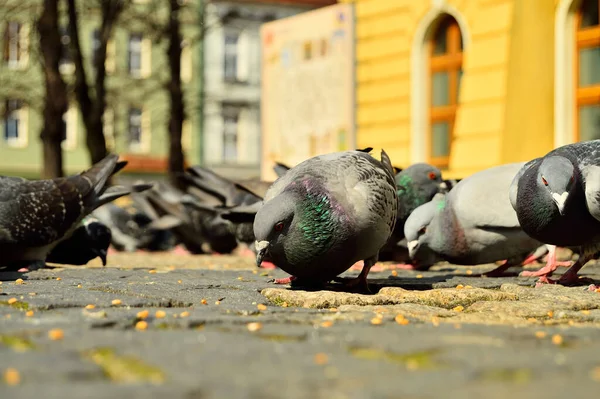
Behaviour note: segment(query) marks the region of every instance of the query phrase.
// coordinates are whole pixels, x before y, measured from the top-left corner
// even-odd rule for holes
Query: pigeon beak
[[[564,214],[564,207],[569,194],[568,192],[563,192],[562,194],[552,193],[552,197],[558,209],[561,216],[565,215]]]
[[[412,259],[416,253],[417,248],[418,250],[419,245],[419,241],[417,240],[411,240],[413,241],[409,241],[407,244],[408,249],[410,258]]]
[[[443,181],[439,185],[440,191],[445,192],[443,191],[448,191],[448,187],[447,183]]]
[[[101,259],[103,266],[106,266],[107,260],[107,250],[103,249],[98,249],[100,250],[94,250],[93,252]]]
[[[255,241],[255,247],[257,252],[256,261],[257,266],[260,267],[266,254],[268,250],[269,245],[269,241]]]

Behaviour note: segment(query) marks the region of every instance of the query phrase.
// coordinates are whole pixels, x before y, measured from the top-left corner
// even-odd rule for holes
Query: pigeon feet
[[[277,267],[276,265],[272,263],[267,261],[263,261],[260,267],[266,269],[276,269]]]
[[[281,284],[285,285],[286,284],[290,284],[295,280],[298,278],[294,276],[290,276],[285,278],[275,279],[269,280],[269,282],[271,282],[275,284]]]
[[[588,287],[588,291],[595,292],[600,292],[600,286],[594,284],[590,284]]]

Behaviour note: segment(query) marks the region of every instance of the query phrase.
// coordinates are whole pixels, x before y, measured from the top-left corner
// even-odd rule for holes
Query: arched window
[[[429,163],[444,168],[448,166],[455,119],[458,106],[458,97],[460,82],[462,74],[462,58],[463,44],[460,29],[455,19],[449,15],[445,15],[440,20],[429,41],[430,64],[430,113]]]
[[[577,12],[575,25],[576,29],[576,65],[575,69],[576,105],[575,131],[577,140],[582,141],[600,139],[600,6],[600,0],[583,0]]]

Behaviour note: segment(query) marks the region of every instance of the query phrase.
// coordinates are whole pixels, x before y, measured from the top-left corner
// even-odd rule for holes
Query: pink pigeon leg
[[[591,258],[591,256],[580,255],[580,257],[560,278],[556,280],[548,278],[548,275],[541,276],[537,283],[536,282],[536,287],[546,284],[576,285],[589,279],[579,277],[578,272]]]
[[[267,261],[263,261],[260,267],[266,269],[276,269],[277,267],[276,265],[272,263]]]
[[[289,277],[271,280],[274,284],[290,284],[295,280],[298,278],[294,276],[289,276]]]
[[[547,277],[551,276],[554,271],[560,266],[572,266],[571,262],[556,261],[556,246],[550,245],[546,264],[547,265],[536,271],[523,271],[520,276],[527,277]]]

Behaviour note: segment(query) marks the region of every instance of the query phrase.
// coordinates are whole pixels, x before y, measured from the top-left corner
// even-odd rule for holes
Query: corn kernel
[[[138,330],[146,330],[148,327],[148,323],[145,321],[141,320],[136,323],[135,328]]]
[[[262,324],[258,322],[252,322],[247,324],[247,329],[252,332],[259,331],[261,328],[262,330]]]
[[[61,340],[64,338],[64,334],[63,330],[59,329],[53,329],[48,332],[48,335],[51,340]]]
[[[21,379],[19,371],[13,368],[7,368],[4,373],[4,379],[7,385],[11,385],[12,386],[17,385],[20,383]]]
[[[328,363],[328,356],[324,353],[317,353],[314,358],[314,360],[315,364],[320,365],[324,365]]]
[[[540,339],[541,339],[545,338],[547,334],[545,333],[547,332],[541,331],[536,331],[535,334],[536,337]]]
[[[149,316],[149,312],[148,310],[144,310],[137,313],[136,316],[139,319],[145,319]]]
[[[557,334],[556,334],[552,336],[552,343],[556,345],[561,345],[563,342],[563,337],[561,335]]]
[[[166,317],[166,312],[161,310],[157,310],[155,314],[155,317],[158,318],[162,318]]]

